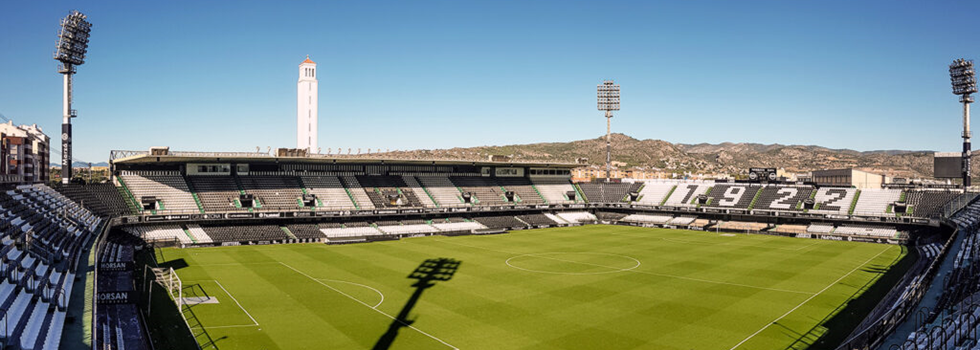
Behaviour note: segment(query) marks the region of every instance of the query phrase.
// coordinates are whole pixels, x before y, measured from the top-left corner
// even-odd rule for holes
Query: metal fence
[[[898,286],[909,284],[908,289],[894,288],[881,300],[889,300],[896,293],[902,293],[907,295],[874,321],[866,328],[846,339],[836,350],[869,350],[877,348],[885,338],[893,333],[899,325],[903,323],[913,312],[923,312],[915,309],[925,294],[950,248],[956,240],[959,230],[957,229],[944,244],[940,252],[928,267],[923,274],[924,278],[919,280],[913,280],[914,277],[908,274],[899,282]],[[929,315],[922,315],[924,319]]]

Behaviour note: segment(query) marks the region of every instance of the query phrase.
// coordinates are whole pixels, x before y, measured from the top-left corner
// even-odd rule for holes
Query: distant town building
[[[0,125],[0,163],[0,183],[28,183],[47,182],[49,175],[50,152],[49,148],[50,142],[49,137],[43,133],[42,129],[35,124],[16,126],[11,121]]]
[[[608,177],[614,179],[622,179],[626,178],[635,179],[662,179],[669,178],[671,174],[662,171],[658,169],[646,169],[637,167],[626,169],[621,169],[617,167],[613,167]],[[588,182],[598,178],[605,179],[607,173],[604,167],[596,166],[589,166],[576,168],[572,170],[572,180],[576,182]]]

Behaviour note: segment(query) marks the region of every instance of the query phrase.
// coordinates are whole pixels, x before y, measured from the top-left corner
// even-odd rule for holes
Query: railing
[[[195,157],[272,157],[269,153],[256,152],[204,152],[182,151],[171,151],[167,154],[170,156]]]
[[[19,175],[15,174],[2,174],[4,175],[0,175],[0,184],[22,183],[24,180],[24,176]]]
[[[804,219],[817,219],[837,221],[850,221],[856,224],[909,224],[939,226],[940,219],[880,212],[859,213],[852,215],[837,213],[819,213],[798,211],[762,209],[751,210],[740,208],[709,207],[635,204],[627,203],[567,203],[529,204],[515,203],[500,205],[480,205],[456,204],[439,207],[396,207],[365,209],[355,209],[348,206],[342,207],[318,207],[314,210],[297,208],[294,210],[253,208],[252,212],[245,209],[201,212],[197,210],[169,210],[159,211],[154,215],[147,214],[143,215],[124,217],[127,223],[145,223],[175,221],[248,219],[253,218],[288,218],[357,216],[458,213],[466,212],[477,213],[499,211],[574,209],[626,209],[650,212],[662,212],[681,215],[707,214],[712,215],[743,215],[764,218],[772,217]]]
[[[944,205],[940,212],[941,212],[943,217],[950,217],[957,212],[971,203],[975,200],[980,193],[974,192],[966,192],[962,195],[957,197],[951,201]]]
[[[535,164],[580,165],[576,162],[567,160],[527,159],[511,159],[504,161],[491,161],[484,155],[448,155],[444,157],[433,156],[417,157],[400,154],[386,153],[339,154],[310,154],[299,158],[330,159],[369,160],[420,161],[447,161],[514,164]],[[205,152],[183,151],[169,151],[167,156],[196,157],[248,157],[271,158],[287,158],[285,157],[278,157],[266,152]],[[118,150],[111,150],[110,155],[110,161],[134,156],[149,155],[150,151]]]
[[[97,237],[92,251],[90,254],[90,260],[94,258],[93,263],[93,267],[92,284],[93,288],[92,301],[92,322],[91,326],[92,350],[99,350],[99,338],[98,317],[99,310],[98,295],[99,291],[98,276],[99,271],[98,267],[101,261],[103,249],[107,243],[107,239],[110,224],[106,224],[105,228]]]
[[[950,248],[955,241],[959,233],[958,228],[944,244],[940,252],[920,276],[925,277],[909,286],[908,297],[902,300],[892,308],[888,310],[868,327],[856,333],[844,341],[836,350],[865,349],[872,349],[877,347],[901,324],[905,321],[912,312],[919,311],[914,308],[922,299],[930,285]],[[909,283],[912,276],[906,274],[898,285]],[[893,288],[893,292],[900,292],[901,288]],[[881,300],[888,300],[887,296]]]
[[[133,156],[144,155],[150,154],[148,151],[143,151],[121,150],[112,150],[110,153],[110,161],[113,161],[117,159],[125,158]]]

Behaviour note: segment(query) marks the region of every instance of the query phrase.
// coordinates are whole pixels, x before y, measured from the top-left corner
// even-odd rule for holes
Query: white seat
[[[66,317],[66,312],[63,312],[55,310],[51,321],[51,325],[46,335],[42,350],[54,350],[59,349],[61,337]]]
[[[30,304],[32,294],[21,291],[7,313],[2,317],[0,317],[0,323],[6,324],[10,326],[10,329],[3,330],[0,333],[5,338],[10,337],[12,332],[16,327],[15,327],[19,322]]]
[[[33,312],[32,312],[27,324],[24,329],[20,339],[22,349],[35,349],[43,325],[48,312],[48,303],[42,302],[38,302],[35,306]]]

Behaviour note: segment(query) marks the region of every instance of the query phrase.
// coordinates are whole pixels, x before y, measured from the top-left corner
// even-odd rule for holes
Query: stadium
[[[607,123],[602,162],[537,160],[501,154],[426,157],[396,152],[323,152],[318,145],[318,65],[308,56],[297,65],[296,147],[251,152],[183,150],[187,141],[174,136],[174,144],[133,151],[124,144],[109,152],[106,181],[89,181],[72,163],[73,76],[85,59],[91,23],[77,10],[63,19],[56,56],[64,83],[60,176],[48,176],[52,141],[36,126],[0,124],[0,260],[0,339],[4,349],[834,349],[980,349],[980,270],[980,188],[972,186],[969,107],[977,90],[972,60],[956,59],[949,67],[953,90],[963,104],[963,153],[931,153],[933,177],[912,182],[854,169],[815,169],[797,177],[769,164],[739,170],[739,176],[665,176],[615,175],[610,119],[620,108],[620,86],[610,79],[596,84],[597,104]],[[155,132],[141,124],[128,130],[139,135]]]

